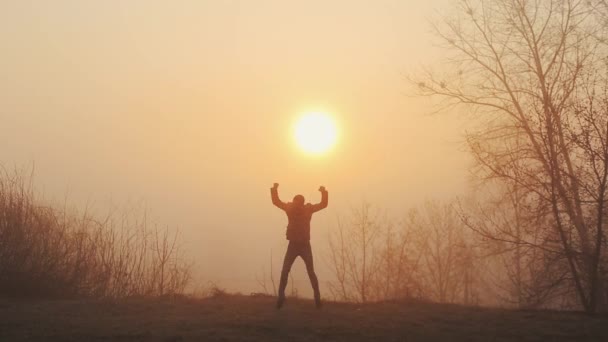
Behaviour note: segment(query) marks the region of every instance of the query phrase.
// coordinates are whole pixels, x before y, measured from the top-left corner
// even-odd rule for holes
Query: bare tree
[[[482,199],[460,203],[458,212],[464,225],[476,233],[477,238],[472,241],[479,251],[477,256],[484,260],[485,281],[492,283],[491,292],[498,298],[499,302],[521,308],[554,307],[564,299],[572,297],[564,295],[564,290],[569,290],[567,264],[559,247],[559,241],[543,216],[536,215],[530,208],[536,205],[537,199],[534,194],[524,191],[515,184],[495,183],[487,183],[481,190]]]
[[[417,277],[419,273],[418,267],[421,263],[422,253],[420,249],[416,248],[413,231],[408,228],[403,222],[398,225],[391,220],[386,220],[381,232],[381,236],[378,242],[377,257],[377,271],[375,275],[373,290],[375,298],[379,300],[386,300],[405,299],[415,297],[421,297],[422,294],[421,285]]]
[[[256,275],[256,280],[263,292],[262,293],[266,295],[272,295],[277,296],[277,291],[275,279],[273,271],[274,267],[273,262],[273,254],[271,249],[270,253],[269,268],[270,269],[268,277],[266,276],[266,272],[263,268],[261,277]]]
[[[437,202],[430,201],[425,203],[421,209],[411,209],[406,222],[407,229],[413,232],[416,247],[421,258],[417,273],[423,293],[426,297],[435,301],[452,303],[456,302],[471,303],[473,298],[474,258],[472,251],[468,248],[465,231],[451,203],[444,204]]]
[[[338,224],[338,229],[329,239],[332,266],[337,279],[337,284],[332,284],[330,288],[334,295],[343,300],[354,300],[364,302],[371,300],[371,290],[377,268],[376,244],[380,235],[380,226],[377,212],[373,210],[369,204],[363,204],[358,210],[354,210],[347,224],[340,220]]]
[[[587,88],[592,95],[602,82],[596,82],[594,75],[602,79],[606,78],[606,46],[597,42],[603,29],[587,0],[459,0],[456,17],[447,18],[434,29],[449,53],[449,68],[443,76],[430,71],[417,84],[422,95],[439,96],[445,100],[444,105],[465,105],[476,118],[479,125],[476,130],[467,135],[467,142],[479,166],[479,174],[487,179],[497,179],[513,183],[537,196],[538,201],[532,211],[546,219],[547,224],[537,228],[551,230],[559,245],[559,250],[567,265],[568,279],[578,296],[580,305],[588,312],[596,312],[605,301],[603,297],[605,280],[600,264],[604,254],[604,229],[607,156],[605,150],[606,127],[603,120],[608,114],[604,108],[594,107],[596,115],[588,115],[592,111],[583,94]]]
[[[335,299],[339,299],[345,301],[351,299],[351,296],[347,265],[349,254],[348,236],[344,236],[350,232],[345,232],[344,226],[338,218],[337,230],[333,230],[330,236],[328,237],[329,251],[330,256],[329,263],[335,277],[335,280],[329,282],[329,288]]]
[[[350,217],[338,220],[337,229],[334,229],[329,237],[329,263],[335,278],[329,283],[331,292],[336,299],[347,301],[357,301],[361,302],[402,299],[420,296],[420,285],[416,281],[417,269],[420,259],[419,251],[414,249],[413,240],[410,232],[404,229],[405,225],[398,225],[369,204],[364,204],[353,210]]]

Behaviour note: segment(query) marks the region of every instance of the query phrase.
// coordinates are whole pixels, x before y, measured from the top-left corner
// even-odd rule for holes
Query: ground
[[[366,304],[328,303],[320,310],[315,309],[312,300],[289,299],[283,309],[275,310],[273,297],[258,297],[231,295],[222,295],[203,299],[152,300],[134,299],[116,302],[85,300],[32,300],[0,299],[0,341],[270,341],[541,341],[608,341],[608,316],[589,316],[581,313],[542,311],[519,311],[424,303],[388,303]]]

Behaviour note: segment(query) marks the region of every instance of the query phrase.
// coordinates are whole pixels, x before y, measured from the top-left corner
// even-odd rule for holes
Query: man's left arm
[[[313,212],[316,212],[321,210],[327,207],[328,205],[328,192],[323,185],[319,189],[322,195],[322,198],[320,203],[315,204],[312,206]]]

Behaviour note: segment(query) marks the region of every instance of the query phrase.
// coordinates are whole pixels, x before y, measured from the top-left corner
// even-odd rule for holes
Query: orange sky
[[[271,205],[268,190],[274,181],[281,183],[280,193],[285,200],[300,192],[313,201],[319,200],[318,185],[326,185],[330,193],[330,207],[313,219],[313,244],[320,269],[328,230],[334,226],[336,216],[366,200],[399,217],[410,206],[431,198],[446,198],[465,193],[468,158],[457,144],[465,127],[456,115],[429,116],[429,100],[409,97],[405,75],[437,59],[438,50],[433,48],[428,21],[448,0],[322,1],[64,1],[5,1],[0,4],[0,42],[2,49],[0,68],[0,162],[7,166],[36,164],[36,184],[47,199],[63,199],[65,195],[77,206],[88,201],[102,210],[108,203],[144,202],[157,222],[180,228],[186,249],[195,261],[202,277],[225,285],[254,283],[255,274],[266,266],[270,248],[274,251],[277,266],[285,247],[283,214]],[[331,153],[320,157],[306,156],[294,146],[290,127],[304,110],[324,107],[336,119],[342,136]],[[296,276],[306,280],[302,264],[295,267]]]

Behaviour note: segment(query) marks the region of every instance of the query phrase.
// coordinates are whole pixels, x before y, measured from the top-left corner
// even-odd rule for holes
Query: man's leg
[[[285,299],[285,290],[287,285],[288,277],[291,268],[294,262],[298,255],[296,245],[290,242],[285,255],[281,273],[279,288],[278,297],[277,308],[281,308],[282,305]]]
[[[305,262],[307,271],[314,293],[315,302],[317,307],[321,308],[320,293],[318,281],[316,274],[314,270],[313,256],[311,246],[309,242],[303,249],[301,256]]]

